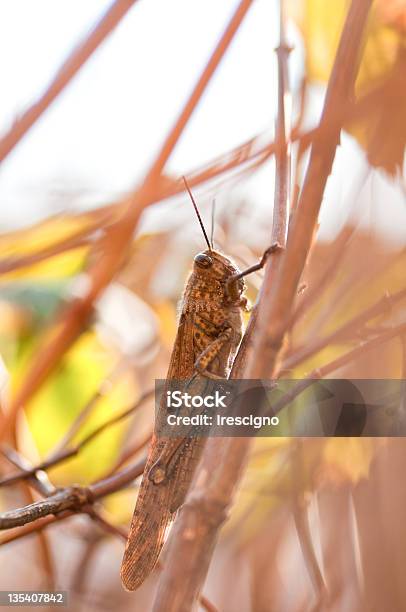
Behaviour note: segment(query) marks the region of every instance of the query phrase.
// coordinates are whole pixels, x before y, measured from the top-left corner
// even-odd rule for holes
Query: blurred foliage
[[[118,286],[136,295],[143,306],[143,316],[137,309],[124,317],[125,307],[132,308],[133,304],[124,300],[126,292],[114,292],[114,283],[107,291],[113,291],[109,299],[122,301],[122,321],[112,321],[125,326],[112,340],[108,332],[109,316],[117,317],[116,311],[103,310],[102,301],[96,304],[93,318],[42,387],[27,404],[18,442],[20,451],[34,463],[48,456],[58,445],[76,418],[103,386],[104,391],[74,437],[73,445],[97,427],[134,403],[139,395],[165,374],[177,327],[177,303],[194,254],[193,243],[181,250],[168,232],[135,239],[129,259],[115,281]],[[268,438],[257,438],[233,515],[224,530],[225,540],[231,540],[236,551],[251,551],[254,566],[261,554],[261,544],[254,545],[281,516],[294,516],[302,547],[308,545],[304,520],[309,502],[323,490],[334,491],[344,487],[356,488],[370,481],[374,463],[385,443],[383,439],[357,438]],[[403,288],[406,252],[393,249],[379,237],[357,230],[344,245],[341,233],[334,243],[316,243],[305,272],[306,291],[297,297],[297,307],[315,290],[316,298],[297,320],[285,349],[285,358],[318,337],[331,332],[389,292]],[[61,315],[73,281],[83,273],[86,251],[75,250],[59,254],[2,276],[0,289],[0,350],[11,373],[11,391],[18,389],[41,344],[54,333],[53,320]],[[53,484],[89,483],[110,473],[121,453],[135,444],[151,429],[154,411],[152,400],[144,409],[99,435],[75,457],[48,471]],[[401,364],[400,342],[396,339],[364,356],[361,363],[350,364],[335,375],[351,378],[375,376],[399,377]],[[352,337],[330,345],[283,375],[287,379],[304,377],[310,370],[329,362],[359,343],[359,338]],[[133,510],[136,488],[130,487],[103,500],[101,504],[105,517],[116,525],[127,525]],[[312,418],[309,397],[305,392],[280,414],[288,429],[295,419]],[[399,304],[370,323],[381,326],[397,322],[405,306]],[[151,344],[129,342],[129,336],[148,338],[144,330],[155,318],[159,325],[149,331],[155,341]],[[248,279],[248,295],[255,302],[260,277]],[[256,261],[261,251],[255,252],[244,246],[244,266]],[[224,234],[225,250],[232,249],[238,261],[239,245]],[[335,263],[325,288],[319,289],[323,275],[333,259]],[[15,254],[21,254],[24,245],[15,241]],[[118,562],[122,548],[117,547]],[[153,318],[144,316],[149,309]],[[337,261],[337,245],[341,254]],[[119,373],[113,374],[121,362]]]
[[[406,3],[402,0],[374,0],[365,40],[363,54],[356,85],[356,95],[359,97],[371,92],[386,78],[396,70],[401,74],[406,72]],[[349,131],[366,150],[369,162],[374,166],[385,169],[388,173],[393,174],[402,169],[406,142],[406,107],[404,103],[404,91],[385,90],[382,94],[367,118],[361,118],[347,126]],[[292,15],[302,32],[305,44],[307,76],[308,81],[319,81],[326,83],[330,75],[341,31],[350,2],[349,0],[332,0],[328,2],[321,0],[291,0],[288,4]]]
[[[297,439],[285,438],[259,438],[245,476],[238,504],[226,531],[233,534],[238,524],[242,542],[248,541],[255,531],[260,533],[269,517],[269,513],[286,506],[294,493],[302,497],[311,494],[327,483],[333,486],[350,483],[366,482],[376,453],[385,443],[384,438],[304,438],[305,449],[300,454],[300,470],[292,459],[298,452]],[[391,251],[384,243],[370,235],[359,233],[345,246],[344,255],[335,268],[330,281],[314,303],[297,322],[292,332],[287,354],[319,337],[332,332],[387,294],[395,293],[405,287],[406,251]],[[330,378],[401,378],[402,362],[400,339],[396,338],[377,349],[365,354],[362,359],[332,374]],[[351,336],[345,341],[333,343],[300,364],[292,371],[283,372],[283,378],[300,380],[311,371],[334,360],[360,342],[361,338]],[[317,287],[331,257],[335,257],[334,244],[317,243],[314,248],[304,279],[310,291]],[[298,396],[292,404],[280,413],[281,425],[290,431],[293,418],[299,423],[302,418],[311,419],[311,394],[306,392]],[[367,325],[387,326],[389,321],[401,321],[405,311],[404,300],[374,319]],[[298,300],[306,299],[307,291]],[[364,257],[357,257],[361,251]],[[294,473],[292,477],[292,460]]]
[[[263,437],[256,440],[234,512],[224,531],[231,546],[219,547],[222,556],[210,588],[221,592],[220,610],[301,610],[318,597],[311,538],[315,533],[317,556],[334,597],[346,582],[345,605],[357,589],[372,602],[365,610],[398,610],[396,599],[402,600],[405,540],[403,524],[406,492],[399,479],[406,452],[393,438],[346,438]],[[79,416],[96,400],[71,442],[73,446],[97,427],[130,406],[166,372],[178,324],[177,304],[195,253],[196,241],[189,240],[182,217],[174,215],[163,232],[145,234],[135,239],[127,262],[95,305],[91,317],[61,361],[55,366],[38,392],[27,401],[18,426],[17,449],[34,464],[53,452]],[[66,303],[81,294],[80,282],[85,282],[91,244],[118,212],[109,210],[50,218],[37,226],[0,236],[0,352],[10,373],[10,395],[15,394],[64,317]],[[406,254],[371,232],[356,230],[350,240],[315,244],[303,277],[308,289],[296,297],[298,309],[312,291],[315,298],[294,322],[281,361],[282,378],[299,380],[360,344],[371,331],[388,328],[404,318],[404,302],[381,313],[358,335],[340,339],[284,371],[283,361],[336,329],[388,293],[404,288]],[[105,558],[98,554],[102,531],[86,520],[68,521],[56,531],[53,553],[69,589],[76,581],[66,577],[67,560],[79,560],[75,573],[99,595],[99,609],[119,609],[123,591],[117,585],[122,546],[115,541]],[[109,474],[126,451],[136,448],[131,460],[145,452],[138,444],[151,430],[154,414],[154,401],[93,439],[78,455],[49,470],[50,479],[55,486],[91,482]],[[355,92],[358,98],[372,92],[394,71],[406,71],[406,8],[403,0],[374,0]],[[406,131],[404,90],[386,89],[364,117],[346,127],[364,148],[371,164],[393,175],[403,166]],[[327,84],[349,0],[289,0],[290,11],[302,31],[306,52],[306,80]],[[267,244],[270,227],[268,210],[253,227],[253,203],[245,201],[233,209],[231,200],[218,217],[215,240],[244,267],[257,261]],[[405,357],[398,337],[333,373],[337,378],[399,378],[404,375]],[[103,499],[96,508],[114,525],[127,525],[134,507],[135,486]],[[280,415],[285,432],[315,417],[310,393],[302,393]],[[11,508],[28,502],[17,486],[2,490],[0,501]],[[30,546],[23,540],[16,573],[11,563],[2,565],[2,579],[9,568],[19,576]],[[261,283],[260,275],[248,278],[248,296],[254,303]],[[398,542],[400,580],[392,563],[393,552],[385,549],[387,541]],[[161,186],[167,196],[175,191],[176,183],[166,176]],[[86,572],[96,550],[94,588]],[[234,577],[244,570],[250,577],[241,590]],[[135,597],[137,609],[149,609],[139,592]],[[27,577],[31,577],[39,561],[29,558]],[[83,547],[79,555],[72,532]],[[112,575],[118,592],[112,598]],[[250,589],[251,609],[244,603]],[[386,592],[386,599],[377,603],[380,592]],[[92,264],[96,264],[98,253],[92,251]],[[330,274],[323,286],[323,275],[328,268]],[[80,601],[81,610],[94,607]],[[295,575],[295,590],[289,584]]]
[[[35,225],[28,228],[1,234],[0,239],[0,264],[8,260],[14,260],[20,257],[38,254],[40,252],[48,251],[61,245],[69,243],[73,240],[85,237],[101,227],[107,218],[107,212],[95,209],[95,211],[74,215],[62,215],[49,218]]]
[[[74,251],[48,258],[44,261],[6,274],[0,287],[0,306],[4,314],[0,331],[0,349],[12,374],[12,390],[19,387],[45,333],[49,333],[48,324],[61,309],[71,281],[83,267],[83,252]],[[385,244],[370,236],[360,234],[357,239],[345,247],[345,255],[334,272],[336,278],[326,286],[322,300],[316,300],[295,325],[287,350],[288,354],[309,341],[316,329],[318,334],[329,333],[389,291],[394,292],[403,286],[406,254],[388,251]],[[62,362],[26,407],[29,428],[38,456],[45,457],[53,450],[76,417],[114,369],[121,357],[119,345],[108,345],[91,324],[65,356]],[[136,240],[129,260],[117,279],[137,293],[152,310],[159,323],[159,353],[143,354],[149,374],[149,384],[164,374],[177,327],[176,303],[183,286],[192,254],[174,252],[169,246],[167,235],[147,235]],[[292,486],[289,463],[294,443],[291,438],[263,438],[257,441],[257,450],[246,478],[244,498],[236,519],[256,506],[252,521],[259,528],[259,515],[266,516],[270,505],[281,504]],[[300,484],[304,491],[314,488],[313,474],[316,469],[332,477],[356,482],[367,476],[374,446],[356,439],[344,449],[342,440],[331,439],[314,444],[314,453],[307,451]],[[60,483],[89,482],[108,472],[119,454],[129,426],[129,420],[111,428],[98,437],[76,457],[51,470],[51,477]],[[114,414],[131,405],[146,383],[138,379],[136,369],[129,365],[111,386],[111,390],[100,399],[74,439],[79,440]],[[331,345],[285,374],[285,378],[301,378],[310,370],[336,358],[353,345],[354,339]],[[329,259],[335,252],[332,244],[316,244],[305,279],[310,289],[316,287]],[[121,521],[130,516],[134,495],[130,492],[122,492],[105,501],[106,507]],[[309,398],[304,394],[296,399],[292,407],[280,415],[288,428],[293,414],[306,414]],[[399,355],[389,347],[382,347],[385,354],[385,376],[398,376]],[[258,284],[254,277],[249,283],[248,292],[254,301]],[[25,239],[14,242],[14,253],[23,251]],[[360,248],[369,255],[363,261],[353,259]],[[168,266],[177,273],[161,283]],[[56,236],[61,235],[54,219],[51,230]],[[269,500],[263,506],[257,502],[257,494]],[[135,329],[148,323],[141,320],[134,320]],[[358,371],[351,369],[343,375],[357,377]],[[65,257],[72,257],[71,265],[61,265]],[[39,226],[33,231],[42,237],[45,230]],[[247,254],[254,261],[258,254]],[[138,417],[138,426],[142,427],[143,420]],[[160,248],[165,241],[168,246],[164,249]],[[297,300],[305,299],[306,293]]]

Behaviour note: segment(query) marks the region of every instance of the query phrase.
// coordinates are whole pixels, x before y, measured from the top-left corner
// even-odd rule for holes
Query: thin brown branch
[[[300,141],[295,153],[294,174],[292,179],[293,183],[293,194],[291,200],[291,214],[293,214],[296,209],[300,192],[300,178],[302,170],[302,165],[303,155],[305,150]],[[299,130],[303,123],[305,115],[307,90],[308,90],[308,84],[306,76],[303,76],[300,87],[298,114],[296,119],[295,130]]]
[[[401,360],[402,358],[401,367],[401,376],[402,382],[401,386],[400,411],[400,415],[406,415],[406,333],[400,336],[401,350]]]
[[[154,606],[154,612],[189,611],[196,602],[203,585],[221,526],[234,499],[237,485],[241,478],[251,444],[248,438],[217,439],[213,438],[208,441],[191,488],[170,535],[167,552],[166,568],[163,574]],[[301,276],[311,245],[326,182],[332,166],[341,128],[339,124],[322,143],[315,139],[302,193],[290,230],[286,252],[279,255],[281,260],[275,276],[270,273],[274,258],[265,271],[264,290],[261,295],[258,316],[252,339],[254,349],[243,372],[246,379],[274,378],[277,371],[279,354],[286,334]],[[327,92],[321,123],[335,115],[337,108],[346,103],[353,90],[357,69],[359,52],[364,28],[371,4],[371,0],[353,0],[343,30]],[[170,586],[175,583],[179,587],[176,591]],[[262,299],[266,291],[270,299]],[[261,354],[261,360],[251,356]],[[182,580],[177,579],[181,568]],[[167,594],[173,595],[172,599],[168,599]],[[272,277],[272,287],[268,283]]]
[[[126,541],[127,537],[127,532],[123,529],[114,525],[92,507],[89,507],[86,513],[105,531]],[[48,479],[44,471],[40,474],[36,474],[30,478],[28,482],[44,497],[48,497],[56,492],[55,488]],[[47,568],[46,573],[52,578],[53,572],[53,568],[47,542],[45,537],[41,530],[36,533],[38,533],[42,554]],[[32,466],[16,451],[10,449],[3,453],[9,461],[21,469],[29,470]]]
[[[138,461],[119,472],[105,478],[99,480],[91,485],[89,488],[94,499],[99,499],[116,492],[126,487],[130,484],[143,473],[146,461],[145,456],[138,460]]]
[[[55,575],[52,552],[52,551],[47,533],[38,532],[35,539],[36,551],[38,558],[38,562],[41,567],[46,583],[47,588],[52,590],[54,587],[55,579]],[[26,503],[29,504],[33,503],[34,499],[32,492],[26,483],[21,483],[20,488],[22,490]]]
[[[0,546],[10,543],[28,536],[40,533],[50,525],[61,521],[71,517],[78,513],[69,509],[55,515],[49,515],[19,527],[12,528],[8,530],[2,535],[0,537]],[[122,541],[124,537],[124,531],[110,523],[106,524],[106,521],[97,521],[101,528],[112,535],[119,537]],[[94,518],[94,509],[90,506],[85,506],[81,508],[81,512],[88,514],[90,518]]]
[[[303,439],[299,438],[291,441],[293,447],[290,457],[290,467],[292,486],[292,512],[299,541],[306,567],[315,592],[318,600],[321,602],[325,597],[327,593],[326,586],[318,561],[311,533],[305,498],[303,488],[304,477],[305,455],[303,447]]]
[[[284,247],[286,246],[288,220],[290,200],[291,166],[290,139],[291,117],[291,95],[289,81],[288,59],[291,49],[286,40],[283,0],[279,1],[280,14],[280,33],[279,44],[276,49],[278,68],[278,110],[276,124],[276,140],[281,143],[281,148],[276,152],[275,161],[275,190],[272,235],[271,243],[277,243]]]
[[[55,516],[50,515],[35,521],[35,522],[26,524],[21,527],[12,528],[5,533],[0,535],[0,546],[10,543],[23,538],[27,536],[34,535],[44,529],[49,525],[73,515],[75,513],[67,511],[66,513],[62,513]]]
[[[0,261],[0,274],[4,274],[16,271],[36,264],[40,262],[66,252],[80,248],[85,247],[89,245],[89,239],[80,238],[78,239],[69,239],[54,246],[45,248],[33,254],[19,257],[11,257],[4,260]]]
[[[220,176],[244,166],[242,172],[258,167],[273,155],[278,153],[283,146],[278,140],[260,145],[263,139],[263,135],[259,135],[224,153],[210,162],[187,172],[188,180],[191,187],[196,187]],[[338,110],[338,114],[323,125],[312,129],[302,134],[297,124],[291,132],[290,143],[298,142],[304,150],[308,148],[316,137],[322,137],[323,132],[327,132],[339,122],[354,120],[360,117],[365,117],[371,109],[373,100],[382,96],[387,87],[398,88],[400,75],[392,75],[374,91],[355,103],[350,103]],[[0,262],[0,271],[5,272],[38,262],[68,248],[74,248],[76,232],[74,232],[66,241],[34,252],[26,256],[6,258]],[[93,212],[95,217],[94,225],[83,233],[88,236],[95,230],[118,218],[119,209],[123,207],[123,202],[117,204],[111,204]],[[147,205],[153,204],[180,193],[184,189],[178,180],[169,180],[159,185]],[[21,232],[17,231],[10,235],[15,241],[19,241]]]
[[[351,350],[321,367],[313,370],[305,377],[301,380],[272,406],[269,414],[276,414],[295,399],[301,393],[316,381],[326,377],[337,370],[347,365],[367,352],[397,337],[402,337],[406,332],[406,323],[402,323],[386,331],[373,339],[363,342]]]
[[[199,600],[199,602],[203,609],[207,612],[218,612],[217,608],[203,595],[200,595]]]
[[[44,497],[47,497],[55,492],[55,488],[49,480],[47,474],[42,471],[36,470],[36,473],[28,477],[27,478],[28,483],[39,493]],[[5,448],[0,451],[8,460],[12,464],[24,473],[29,471],[32,467],[31,463],[24,457],[14,449],[10,448]]]
[[[62,489],[48,498],[11,511],[0,514],[0,530],[8,529],[26,525],[50,515],[63,515],[67,512],[70,514],[83,511],[88,512],[89,507],[97,500],[118,491],[127,486],[143,473],[145,465],[145,457],[139,461],[120,472],[109,477],[95,482],[87,487],[73,486]],[[39,522],[41,528],[44,522]]]
[[[313,288],[306,291],[304,297],[294,311],[292,315],[291,325],[293,326],[304,314],[308,312],[310,308],[320,296],[324,290],[334,278],[340,263],[345,254],[347,246],[355,230],[355,226],[345,226],[337,238],[333,247],[331,257],[324,271]]]
[[[124,449],[110,471],[107,473],[105,477],[112,475],[119,469],[124,465],[131,459],[135,457],[151,440],[152,432],[147,432],[144,437],[139,440],[136,444],[127,449]]]
[[[291,96],[289,82],[289,71],[288,60],[291,49],[286,40],[284,10],[282,0],[280,4],[279,35],[279,44],[276,49],[278,66],[278,109],[276,121],[275,174],[275,185],[272,230],[270,243],[285,248],[286,244],[289,213],[290,201],[291,171],[291,153],[290,148],[291,144],[297,137],[297,133],[291,133]],[[232,377],[237,378],[242,375],[252,354],[253,347],[252,335],[257,323],[258,309],[259,300],[268,300],[268,287],[271,288],[280,263],[280,252],[276,251],[273,257],[269,261],[265,269],[269,277],[262,287],[257,303],[253,309],[248,327],[243,338],[238,357],[233,367]]]
[[[88,571],[89,573],[89,567],[99,551],[99,546],[104,538],[101,533],[95,530],[88,534],[85,542],[84,549],[78,557],[78,560],[71,581],[70,590],[74,593],[83,595],[87,591],[89,580]]]
[[[57,456],[60,452],[68,447],[71,442],[91,413],[101,398],[105,396],[108,389],[120,373],[122,364],[120,362],[102,382],[99,387],[82,409],[73,422],[66,433],[56,446],[50,456]]]
[[[256,349],[261,353],[268,368],[265,377],[274,376],[278,358],[291,318],[292,310],[299,283],[312,243],[325,186],[331,170],[342,127],[338,124],[320,141],[317,137],[313,143],[308,167],[298,205],[290,227],[288,246],[269,301],[264,302],[261,314],[264,328],[258,338]],[[327,90],[325,102],[320,122],[320,126],[336,115],[337,109],[352,97],[357,70],[359,53],[363,37],[363,32],[371,4],[371,0],[353,0],[351,4],[343,31]]]
[[[46,578],[46,587],[50,590],[54,589],[55,581],[55,577],[54,566],[52,556],[52,551],[46,534],[41,531],[37,531],[36,537],[39,559],[43,567],[43,574]],[[48,479],[45,473],[42,472],[29,479],[28,483],[43,496],[47,496],[55,492],[55,489]],[[29,462],[13,449],[8,449],[2,453],[12,464],[23,470],[30,466]],[[22,483],[26,498],[26,502],[31,504],[34,500],[31,491],[28,490],[26,483]]]
[[[285,359],[282,366],[283,370],[289,370],[294,368],[299,364],[308,359],[328,346],[338,342],[347,341],[351,339],[351,335],[361,331],[367,322],[389,311],[398,302],[406,298],[406,288],[393,294],[387,293],[373,305],[367,308],[331,333],[321,338],[317,338],[313,341],[298,349],[290,356]]]
[[[91,499],[90,495],[87,490],[81,487],[69,487],[51,496],[44,500],[38,501],[21,508],[3,513],[0,517],[0,530],[21,526],[51,514],[57,514],[67,510],[77,511],[84,505],[89,503]]]
[[[258,136],[248,140],[240,145],[214,159],[210,163],[188,171],[188,181],[191,187],[196,187],[215,178],[244,166],[242,173],[261,165],[273,154],[277,155],[282,146],[278,140],[259,146],[262,137]],[[346,112],[337,116],[327,125],[317,127],[302,134],[297,126],[293,129],[290,140],[291,144],[297,142],[305,149],[310,146],[316,136],[321,137],[324,131],[331,129],[339,120],[353,120],[368,113],[371,107],[371,100],[380,96],[387,86],[398,87],[396,78],[389,78],[387,83],[382,84],[377,90],[354,104],[348,104]],[[25,256],[7,258],[0,261],[0,272],[4,273],[39,262],[66,250],[80,246],[81,241],[75,232],[64,241]],[[120,203],[107,206],[95,211],[98,213],[93,226],[83,231],[83,235],[88,237],[92,233],[117,217],[119,208],[124,205]],[[148,205],[160,202],[165,199],[178,194],[182,191],[182,187],[178,181],[168,181],[164,186],[160,185]],[[18,241],[20,232],[13,232],[13,240]],[[87,244],[87,240],[83,239],[83,244]]]
[[[75,231],[67,237],[54,244],[49,245],[34,252],[24,255],[8,257],[0,261],[0,274],[3,274],[36,264],[65,252],[89,245],[92,241],[92,235],[103,227],[109,217],[106,214],[90,226],[85,227]]]
[[[15,121],[10,130],[0,141],[0,163],[7,156],[63,90],[105,39],[125,16],[136,0],[116,0],[106,13],[80,44],[76,47],[61,67],[46,90],[36,102],[30,107]]]
[[[86,512],[93,520],[96,523],[106,532],[117,537],[126,543],[128,536],[128,531],[125,529],[120,527],[113,524],[93,508],[91,508]]]
[[[19,481],[32,478],[37,472],[46,470],[65,461],[78,455],[81,450],[103,432],[112,426],[120,422],[132,414],[154,393],[153,388],[144,393],[134,405],[122,412],[112,417],[107,421],[96,428],[86,436],[76,445],[72,448],[62,449],[41,463],[18,473],[9,475],[0,481],[0,487],[7,486],[14,484]]]

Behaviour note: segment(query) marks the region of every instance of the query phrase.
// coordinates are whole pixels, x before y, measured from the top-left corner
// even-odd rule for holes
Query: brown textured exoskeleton
[[[213,249],[209,242],[191,193],[185,180],[186,187],[190,195],[203,230],[209,248],[195,256],[193,269],[187,281],[181,303],[179,324],[166,381],[177,380],[189,381],[198,377],[213,379],[223,379],[227,378],[242,335],[242,312],[246,309],[247,301],[243,294],[245,286],[242,276],[263,266],[267,255],[274,247],[268,250],[259,264],[243,272],[226,256]],[[163,544],[166,530],[183,501],[190,484],[205,441],[204,437],[172,438],[161,438],[155,429],[135,508],[121,569],[122,582],[126,589],[134,590],[139,587],[155,566]],[[157,422],[162,419],[167,410],[164,399],[160,406]]]

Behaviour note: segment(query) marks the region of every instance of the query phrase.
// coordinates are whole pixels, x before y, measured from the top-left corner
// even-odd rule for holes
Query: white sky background
[[[116,29],[0,167],[0,229],[26,226],[60,210],[96,205],[115,198],[128,191],[140,180],[181,108],[237,4],[236,0],[139,0]],[[264,130],[273,130],[277,87],[276,64],[273,50],[277,43],[276,5],[270,0],[255,1],[169,162],[168,172],[182,174]],[[14,118],[39,96],[70,51],[111,4],[111,0],[88,0],[81,2],[66,0],[3,0],[0,4],[0,132],[6,132]],[[333,175],[326,192],[321,215],[321,236],[331,236],[345,220],[356,196],[362,224],[387,225],[392,239],[404,240],[406,223],[404,199],[399,188],[392,186],[379,172],[368,173],[363,154],[349,137],[345,137],[337,156]],[[251,240],[255,240],[255,218],[260,219],[273,201],[273,166],[268,163],[260,172],[217,195],[222,208],[230,197],[247,197],[254,203]],[[174,218],[175,209],[169,204],[148,214],[144,224],[149,229]],[[298,36],[292,27],[289,34],[296,47],[291,60],[293,86],[297,87],[303,60]],[[320,93],[314,93],[309,115],[315,119],[322,100]],[[363,176],[367,180],[360,191]]]

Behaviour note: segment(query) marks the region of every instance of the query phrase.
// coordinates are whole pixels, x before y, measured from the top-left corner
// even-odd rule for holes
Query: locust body
[[[240,270],[226,257],[211,248],[195,256],[193,270],[187,282],[181,303],[178,329],[166,380],[219,379],[226,379],[242,336],[242,312],[246,307],[246,300],[243,295],[244,281],[240,278],[233,280]],[[122,583],[130,591],[139,587],[155,566],[164,542],[165,532],[183,502],[204,445],[204,438],[193,436],[186,438],[162,438],[159,434],[159,421],[164,418],[167,409],[164,400],[167,393],[163,393],[147,461],[138,495],[121,570]]]

